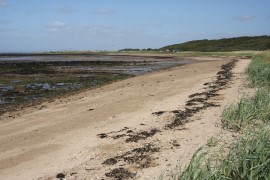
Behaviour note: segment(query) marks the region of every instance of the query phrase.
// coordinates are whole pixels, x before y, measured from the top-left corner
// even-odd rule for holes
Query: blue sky
[[[213,39],[242,36],[270,35],[270,0],[264,0],[166,0],[61,0],[0,0],[0,52],[21,52],[44,51],[71,50],[116,50],[124,48],[158,48],[166,45],[199,39]]]

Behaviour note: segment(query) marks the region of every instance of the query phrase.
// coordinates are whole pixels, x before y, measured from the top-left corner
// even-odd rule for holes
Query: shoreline
[[[166,162],[165,159],[172,159],[177,153],[185,154],[185,159],[189,159],[192,152],[187,149],[194,149],[205,142],[207,138],[218,131],[214,127],[213,120],[193,121],[184,126],[188,130],[166,131],[158,132],[152,137],[133,143],[125,143],[123,138],[115,140],[111,139],[100,139],[96,136],[101,133],[116,132],[126,127],[135,132],[149,132],[154,128],[161,129],[173,116],[168,113],[161,117],[152,116],[152,113],[160,111],[171,111],[184,106],[190,94],[196,93],[202,89],[204,83],[211,81],[223,63],[229,62],[229,58],[218,61],[213,61],[191,64],[151,73],[117,82],[63,99],[58,102],[48,103],[44,108],[27,113],[10,121],[1,122],[1,143],[6,144],[0,151],[0,165],[6,165],[0,167],[0,171],[5,179],[28,179],[33,178],[48,179],[55,177],[57,173],[64,173],[72,180],[72,175],[79,178],[88,177],[100,178],[112,170],[110,166],[101,164],[105,160],[137,147],[150,143],[160,148],[160,152],[154,153],[153,158],[160,157],[148,168],[139,170],[136,178],[143,179],[153,175],[167,167],[167,163],[160,164],[160,162]],[[198,139],[188,146],[185,142],[192,142],[190,134],[202,132],[198,130],[193,130],[201,126],[209,126],[209,130],[203,139]],[[174,147],[172,152],[170,142],[174,139],[180,144],[180,148]],[[199,113],[203,114],[213,110],[218,113],[221,107],[214,107]],[[247,62],[246,60],[242,60],[237,64]],[[219,96],[216,101],[223,102]],[[238,88],[233,88],[233,92],[237,92]],[[220,93],[227,93],[227,88]],[[172,162],[177,163],[175,157]],[[126,167],[131,171],[133,167]],[[198,118],[197,114],[194,118]]]
[[[91,77],[90,81],[93,81],[92,77],[93,75],[97,76],[96,79],[101,78],[97,75],[101,73],[100,76],[113,75],[119,74],[118,75],[120,79],[114,79],[111,81],[104,83],[99,83],[94,80],[95,84],[90,86],[82,84],[83,87],[78,89],[61,92],[48,90],[48,94],[43,91],[39,92],[44,94],[44,97],[22,103],[20,99],[15,105],[14,103],[10,104],[9,103],[1,105],[4,108],[1,114],[8,112],[14,112],[25,108],[26,107],[39,105],[45,102],[50,102],[54,100],[76,94],[108,84],[132,77],[159,71],[191,63],[199,63],[195,60],[183,60],[178,58],[174,59],[165,60],[156,59],[156,57],[141,57],[138,59],[129,58],[131,59],[111,59],[111,56],[105,56],[110,59],[95,60],[97,57],[83,60],[84,56],[75,57],[79,59],[74,59],[73,56],[68,58],[64,56],[60,60],[48,59],[42,55],[39,60],[34,57],[35,60],[26,60],[28,56],[19,58],[26,58],[21,60],[0,61],[0,67],[3,63],[2,72],[2,80],[7,83],[0,84],[2,89],[3,89],[1,102],[5,103],[5,91],[12,95],[13,100],[17,96],[24,96],[27,87],[36,88],[32,90],[38,90],[42,87],[53,89],[54,87],[50,79],[46,80],[46,74],[49,76],[59,76],[58,83],[54,82],[54,83],[57,88],[61,88],[62,84],[70,85],[70,80],[67,79],[68,83],[64,83],[60,76],[64,76],[53,71],[58,68],[64,68],[65,71],[59,73],[65,73],[69,76],[68,72],[75,74],[73,76]],[[34,76],[39,79],[43,77],[40,81],[35,82]],[[36,72],[31,73],[32,69],[37,69]],[[23,71],[20,69],[22,66],[25,70]],[[77,78],[77,82],[83,80]],[[26,78],[27,77],[34,80],[32,81]],[[21,71],[27,74],[21,74],[20,71]],[[19,70],[17,75],[16,68]],[[24,80],[29,84],[25,84]],[[80,84],[74,86],[79,87]],[[12,76],[12,71],[15,76]],[[14,89],[12,92],[10,88]],[[10,65],[10,70],[8,69]]]

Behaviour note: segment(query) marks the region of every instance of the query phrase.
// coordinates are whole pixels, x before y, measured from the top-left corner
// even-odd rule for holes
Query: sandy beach
[[[250,61],[246,59],[218,58],[206,58],[192,58],[199,63],[188,64],[131,78],[110,84],[51,102],[47,102],[37,106],[13,113],[6,113],[0,122],[0,179],[6,180],[37,179],[60,179],[56,176],[64,175],[66,179],[112,179],[116,178],[115,174],[120,173],[125,174],[127,178],[142,179],[157,179],[161,174],[180,164],[187,164],[196,150],[207,143],[207,140],[213,136],[231,137],[230,133],[222,130],[220,123],[220,116],[225,106],[238,101],[244,89],[244,72]],[[227,63],[233,63],[229,70],[232,74],[227,83],[217,81],[218,74]],[[175,120],[175,117],[184,111],[189,114],[184,121],[173,127],[168,126]],[[195,98],[211,91],[212,95],[202,100],[201,104],[196,104],[200,100]],[[195,112],[189,112],[187,108],[193,109],[204,104],[204,108],[197,108]],[[221,87],[210,86],[218,83]],[[188,106],[187,102],[193,103]]]

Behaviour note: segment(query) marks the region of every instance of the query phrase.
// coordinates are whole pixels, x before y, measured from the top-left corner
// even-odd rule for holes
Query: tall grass
[[[206,154],[199,151],[194,155],[190,163],[187,167],[178,177],[174,177],[174,179],[189,180],[219,180],[223,179],[250,180],[266,180],[270,179],[270,125],[264,127],[258,132],[249,132],[235,143],[234,147],[231,148],[228,154],[225,158],[214,161],[210,158],[206,156]]]
[[[228,155],[221,164],[219,171],[220,176],[222,176],[233,179],[270,179],[270,126],[262,127],[259,132],[247,132],[230,151]]]
[[[254,123],[256,120],[260,120],[266,123],[270,122],[270,95],[268,90],[265,89],[257,91],[255,97],[251,98],[247,98],[243,97],[241,98],[240,102],[235,105],[230,106],[224,109],[221,121],[224,128],[238,131],[247,126]]]
[[[251,63],[247,70],[248,75],[250,80],[253,85],[262,87],[263,86],[267,88],[269,88],[270,86],[270,52],[266,52],[268,53],[265,53],[255,56],[253,61]]]

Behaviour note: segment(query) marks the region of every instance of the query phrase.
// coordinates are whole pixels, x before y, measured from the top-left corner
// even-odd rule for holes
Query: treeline
[[[254,37],[245,37],[227,38],[216,40],[206,40],[208,39],[201,40],[191,41],[184,43],[171,45],[160,48],[160,50],[165,51],[172,51],[176,52],[183,51],[190,51],[211,52],[216,52],[237,51],[252,50],[259,51],[266,50],[270,49],[270,36],[256,36]]]
[[[131,48],[127,48],[119,50],[119,52],[130,52],[145,51],[159,51],[159,49],[145,48],[145,49]]]

